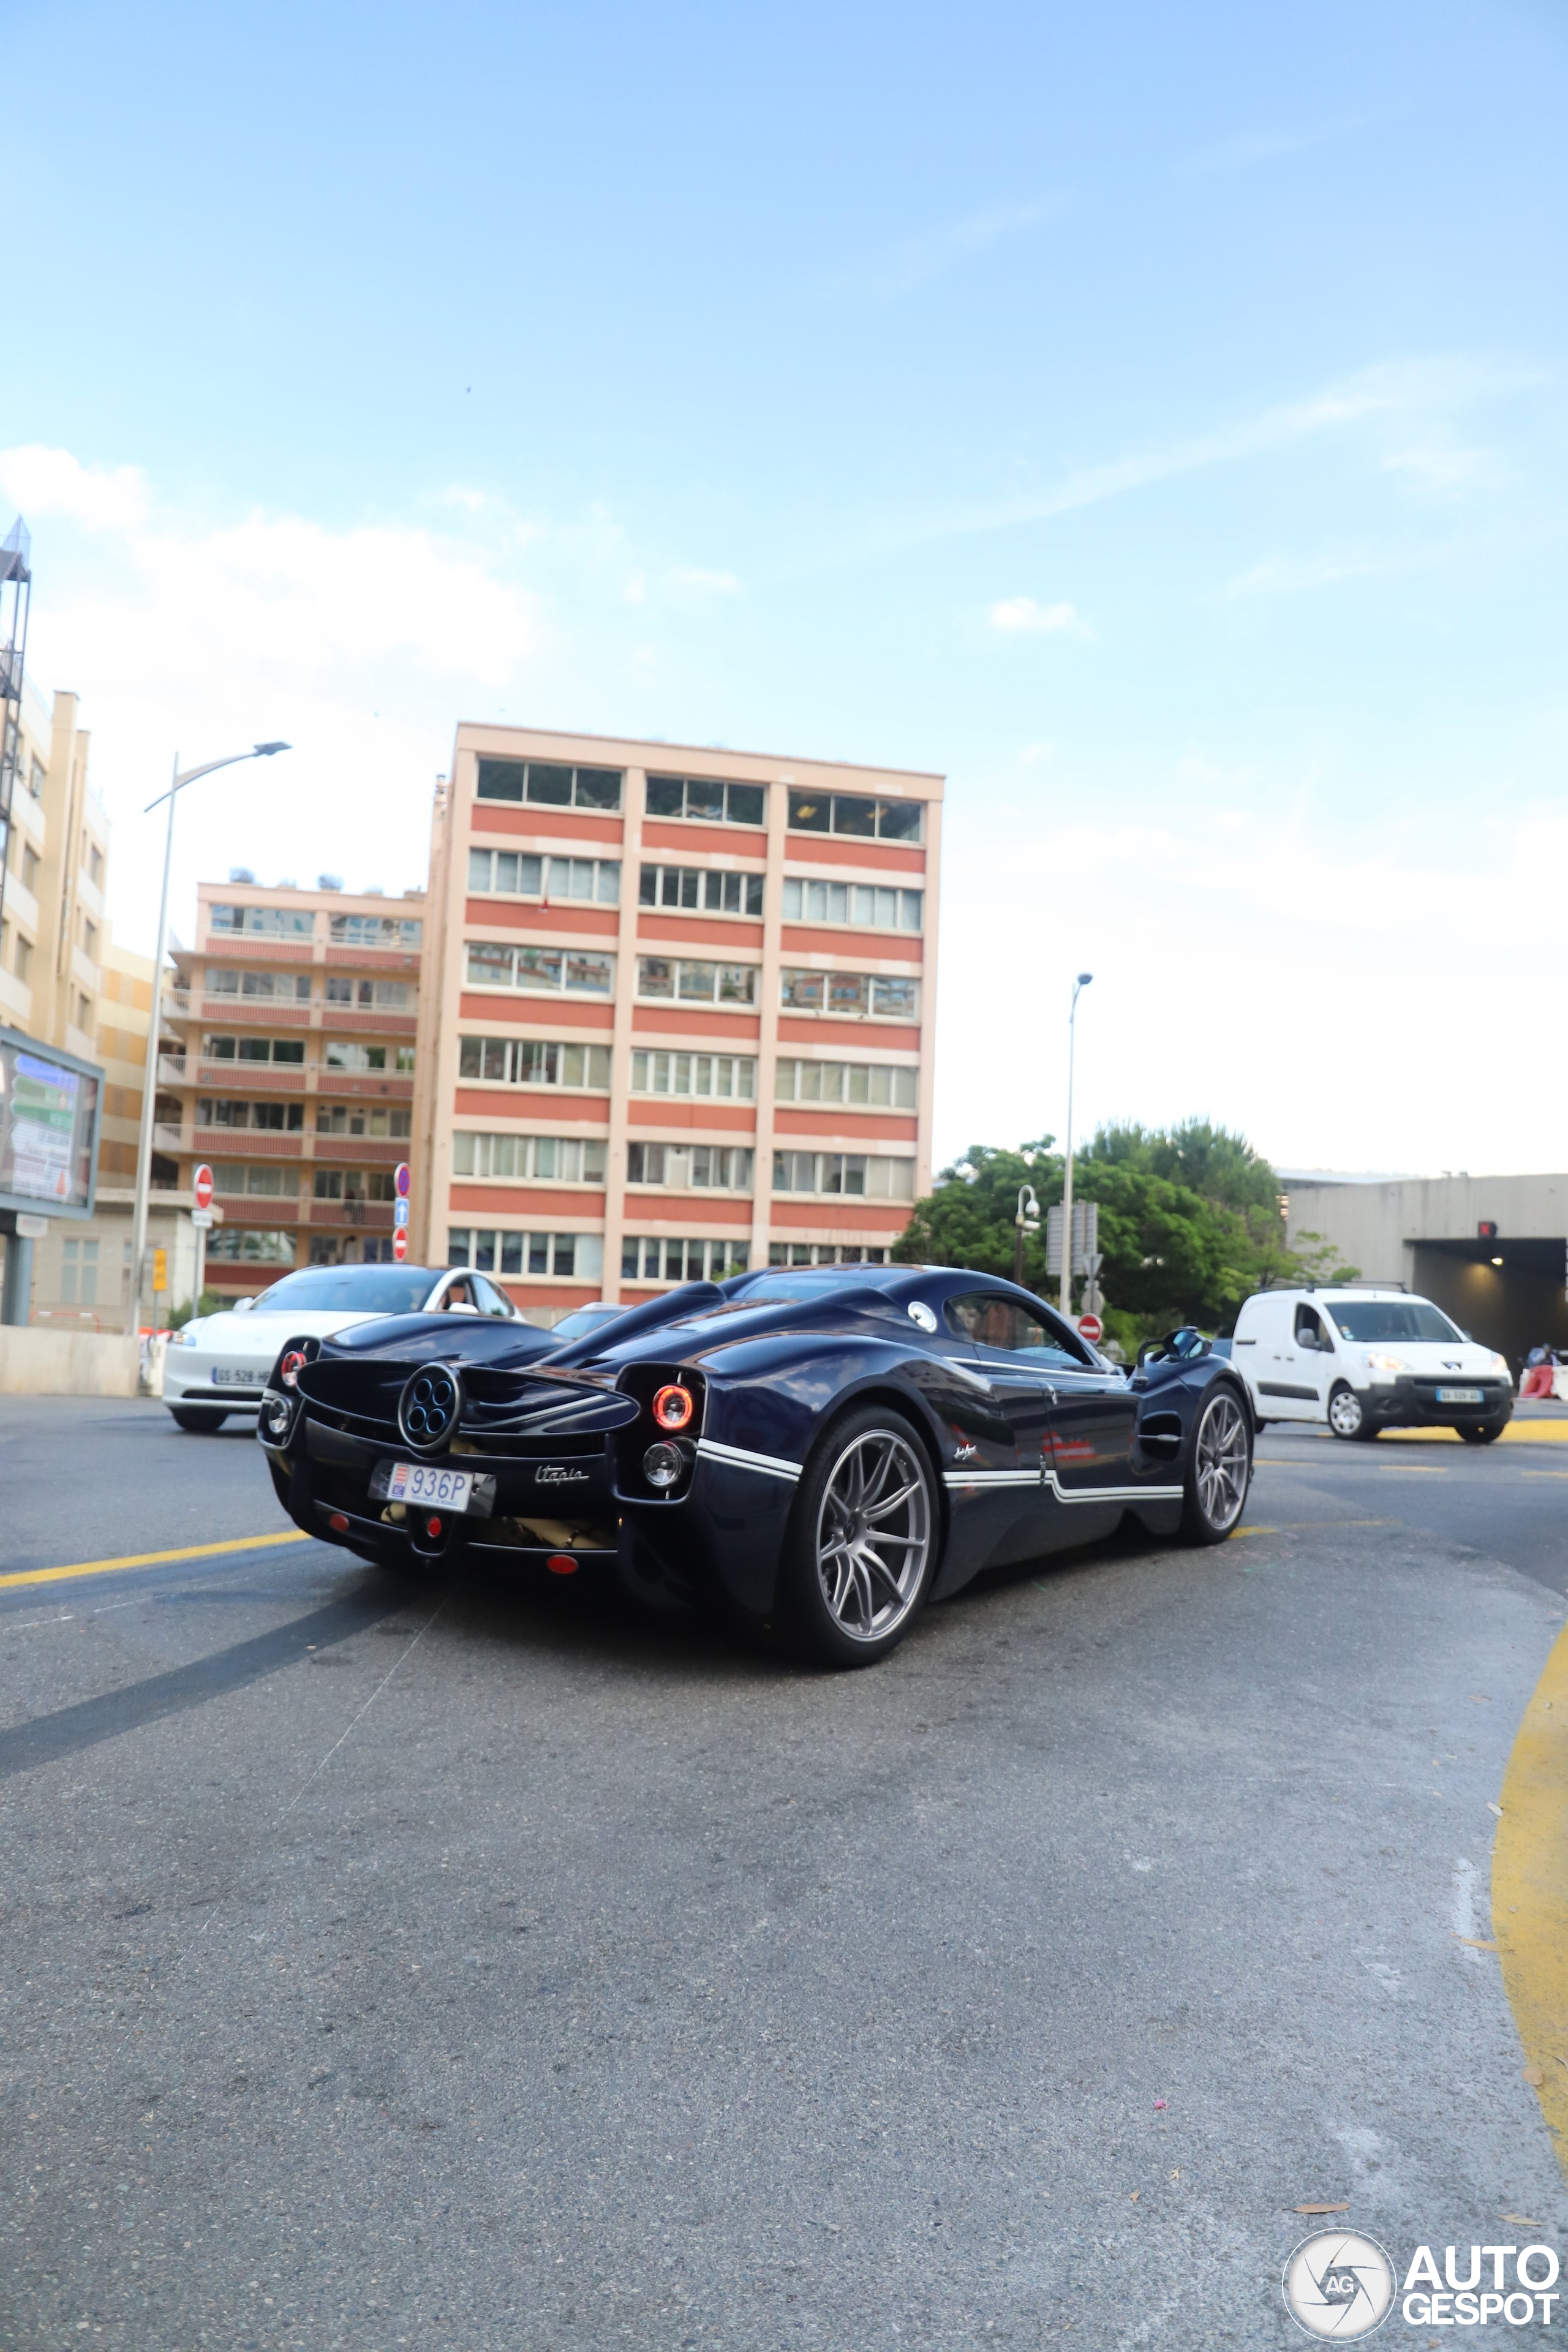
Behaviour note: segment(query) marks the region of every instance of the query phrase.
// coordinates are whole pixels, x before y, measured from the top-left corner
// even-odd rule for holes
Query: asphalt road
[[[588,1583],[398,1585],[310,1542],[0,1591],[0,2347],[542,2352],[544,2347],[1155,2347],[1184,2352],[1300,2343],[1277,2284],[1308,2203],[1338,2203],[1390,2248],[1568,2238],[1568,2202],[1486,1940],[1493,1801],[1518,1718],[1564,1618],[1568,1445],[1354,1447],[1268,1432],[1246,1532],[1211,1552],[1122,1540],[995,1580],[931,1613],[888,1664],[859,1675],[808,1674],[701,1623],[640,1617]],[[4,1572],[284,1530],[249,1435],[183,1437],[154,1405],[0,1402]]]

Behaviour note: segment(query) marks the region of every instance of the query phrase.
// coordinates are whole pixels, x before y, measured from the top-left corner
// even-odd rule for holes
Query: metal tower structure
[[[19,515],[0,547],[0,916],[4,908],[5,876],[8,869],[13,801],[21,761],[21,710],[30,600],[30,536]]]

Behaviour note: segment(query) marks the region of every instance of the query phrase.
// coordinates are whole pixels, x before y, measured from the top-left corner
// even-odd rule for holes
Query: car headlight
[[[1373,1371],[1388,1374],[1397,1374],[1408,1370],[1405,1360],[1394,1355],[1379,1352],[1369,1352],[1364,1359],[1368,1369]]]
[[[1489,1370],[1511,1379],[1511,1370],[1507,1359],[1500,1354],[1495,1352],[1489,1357]]]
[[[175,1344],[187,1347],[194,1347],[198,1344],[199,1335],[195,1324],[188,1324],[175,1336]]]

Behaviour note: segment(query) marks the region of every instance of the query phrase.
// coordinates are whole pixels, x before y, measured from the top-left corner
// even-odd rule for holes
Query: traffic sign
[[[408,1163],[400,1163],[396,1169],[395,1176],[395,1186],[399,1199],[407,1199],[411,1187],[411,1174]]]
[[[194,1228],[199,1231],[210,1230],[214,1221],[212,1209],[199,1207],[192,1212],[191,1222]]]
[[[407,1252],[407,1234],[405,1229],[400,1228],[395,1231],[393,1237],[393,1250],[395,1260],[400,1263],[405,1259]]]
[[[399,1229],[406,1228],[409,1222],[409,1207],[406,1200],[400,1199],[395,1205],[395,1226]]]
[[[211,1167],[204,1163],[195,1168],[193,1178],[193,1192],[197,1210],[205,1211],[210,1208],[214,1192],[214,1178]]]
[[[168,1286],[167,1255],[165,1249],[158,1247],[153,1250],[153,1288],[155,1294],[166,1293]]]
[[[1091,1313],[1080,1315],[1078,1319],[1078,1328],[1080,1334],[1090,1345],[1098,1346],[1103,1336],[1103,1323],[1099,1316]]]

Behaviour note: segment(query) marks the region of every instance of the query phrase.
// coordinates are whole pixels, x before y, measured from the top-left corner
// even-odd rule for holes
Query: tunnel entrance
[[[1477,1339],[1506,1355],[1517,1373],[1531,1348],[1545,1342],[1568,1350],[1568,1241],[1562,1237],[1509,1239],[1501,1237],[1488,1241],[1423,1241],[1411,1244],[1414,1262],[1413,1287],[1430,1298]]]

